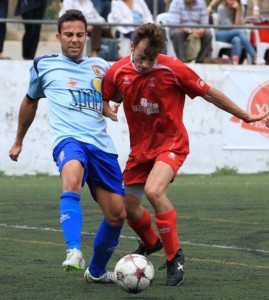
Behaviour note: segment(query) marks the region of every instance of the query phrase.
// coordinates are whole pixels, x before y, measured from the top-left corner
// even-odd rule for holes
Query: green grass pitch
[[[115,285],[86,284],[83,279],[83,272],[67,273],[62,270],[61,264],[65,257],[65,247],[59,222],[59,196],[61,192],[60,177],[38,176],[8,177],[0,175],[0,299],[4,300],[35,299],[40,300],[57,299],[80,300],[127,299],[166,300],[170,299],[209,300],[269,299],[269,173],[253,175],[222,175],[218,176],[206,175],[181,175],[170,185],[169,196],[178,213],[178,229],[182,246],[186,260],[185,268],[186,272],[183,284],[175,287],[165,287],[166,271],[157,271],[164,261],[163,251],[149,257],[157,270],[153,283],[147,290],[139,294],[127,294]],[[82,203],[84,215],[84,223],[82,241],[82,248],[86,261],[90,260],[94,235],[102,218],[98,205],[93,201],[86,186],[82,194]],[[133,232],[125,224],[120,242],[108,267],[112,269],[120,258],[137,247],[137,241]],[[152,211],[145,199],[144,204],[149,208],[154,219]]]

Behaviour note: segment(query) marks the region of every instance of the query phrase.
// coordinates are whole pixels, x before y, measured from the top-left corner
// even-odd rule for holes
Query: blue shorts
[[[53,150],[53,157],[58,167],[60,174],[63,167],[69,160],[77,160],[81,162],[84,168],[84,173],[82,181],[82,185],[83,187],[86,181],[93,197],[96,201],[96,187],[99,186],[116,194],[123,196],[125,196],[125,190],[124,192],[122,173],[117,158],[116,154],[107,153],[101,150],[94,145],[81,142],[71,138],[67,138],[60,142]]]

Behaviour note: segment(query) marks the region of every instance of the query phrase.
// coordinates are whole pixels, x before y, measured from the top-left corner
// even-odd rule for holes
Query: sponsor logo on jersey
[[[267,110],[268,109],[269,101],[269,81],[258,86],[251,95],[249,100],[248,105],[247,111],[251,114],[258,114]],[[233,116],[230,120],[233,122],[237,123],[244,129],[257,132],[260,133],[267,138],[269,138],[269,130],[266,126],[265,121],[266,123],[265,119],[263,120],[252,123],[246,123],[236,117]]]
[[[77,86],[78,83],[74,80],[71,79],[68,83],[68,85],[72,86],[73,87]]]
[[[123,79],[123,83],[126,84],[128,84],[129,86],[130,82],[130,78],[127,76],[126,75]]]
[[[197,82],[197,86],[201,89],[205,86],[205,81],[203,79],[199,78]]]
[[[159,105],[158,103],[154,103],[148,102],[149,101],[145,98],[141,98],[140,103],[140,105],[134,105],[132,106],[132,110],[135,112],[142,112],[147,115],[158,114],[159,112]]]
[[[149,87],[155,87],[156,86],[155,81],[156,83],[156,78],[152,77],[154,78],[150,78],[149,81],[149,85],[148,83]]]
[[[104,76],[102,72],[100,67],[96,65],[94,66],[92,66],[92,68],[94,72],[98,78],[103,78]]]

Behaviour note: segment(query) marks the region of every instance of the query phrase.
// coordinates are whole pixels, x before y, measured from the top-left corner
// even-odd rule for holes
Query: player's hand
[[[14,144],[9,151],[9,157],[12,159],[10,160],[17,161],[22,149],[22,145],[17,145],[15,142]]]
[[[266,120],[266,125],[269,129],[269,116]]]
[[[120,105],[119,103],[116,103],[111,106],[109,106],[109,103],[105,101],[102,103],[104,103],[103,108],[103,114],[104,116],[109,118],[113,121],[118,121],[117,115],[118,109]]]
[[[244,120],[246,123],[250,123],[262,120],[267,117],[269,117],[268,116],[269,112],[267,111],[262,113],[251,115],[253,114],[249,114],[246,120]],[[268,126],[269,124],[269,123],[268,118],[267,118],[266,122],[268,121]],[[267,122],[266,124],[267,127]]]

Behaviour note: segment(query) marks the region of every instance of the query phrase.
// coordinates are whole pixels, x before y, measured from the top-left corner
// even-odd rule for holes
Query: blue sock
[[[76,248],[80,250],[81,249],[80,244],[82,225],[82,212],[80,204],[80,195],[76,193],[72,192],[65,192],[61,194],[60,215],[60,221],[62,228],[65,241],[67,245],[67,249],[72,249]]]
[[[106,272],[106,267],[119,241],[119,238],[122,226],[113,226],[107,223],[107,222],[104,218],[95,237],[94,245],[94,249],[93,256],[90,263],[89,268],[91,275],[98,278],[98,277]]]

